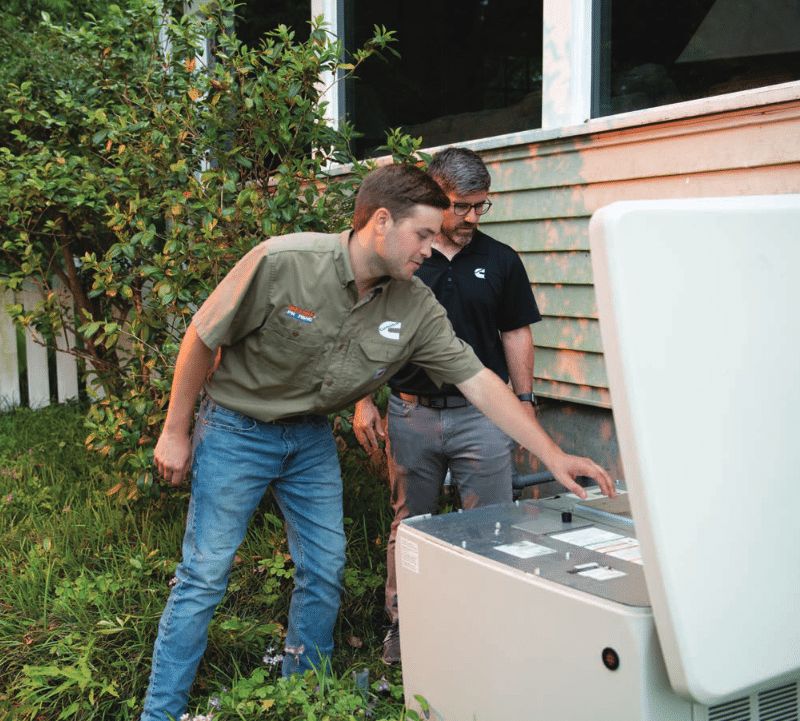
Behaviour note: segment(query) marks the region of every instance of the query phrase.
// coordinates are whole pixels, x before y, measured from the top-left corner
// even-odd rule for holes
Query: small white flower
[[[263,663],[268,666],[276,666],[284,661],[284,654],[274,654],[275,648],[271,648],[267,650],[267,654],[262,659]]]

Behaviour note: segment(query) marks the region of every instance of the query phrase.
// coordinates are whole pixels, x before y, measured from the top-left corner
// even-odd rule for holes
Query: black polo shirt
[[[490,237],[480,231],[476,231],[471,241],[450,260],[435,248],[415,274],[433,290],[435,296],[444,307],[458,337],[471,346],[482,363],[507,382],[510,377],[499,333],[515,330],[539,321],[541,317],[525,269],[519,256],[513,248]],[[439,389],[423,370],[409,363],[388,382],[393,390],[419,395],[458,394],[458,389],[450,384]]]

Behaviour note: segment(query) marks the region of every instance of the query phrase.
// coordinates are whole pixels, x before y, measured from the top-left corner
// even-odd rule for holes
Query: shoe
[[[395,621],[389,629],[383,643],[382,662],[387,665],[392,665],[401,661],[400,646],[399,623]]]

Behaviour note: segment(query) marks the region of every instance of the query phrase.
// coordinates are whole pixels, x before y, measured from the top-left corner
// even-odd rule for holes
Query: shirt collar
[[[354,275],[347,250],[348,246],[348,242],[354,230],[348,230],[339,234],[338,241],[334,254],[334,263],[342,286],[345,287],[350,283],[355,281]]]
[[[355,276],[350,261],[349,253],[347,250],[350,239],[354,231],[352,229],[339,233],[337,246],[334,256],[334,261],[336,268],[342,287],[346,287],[352,283],[355,288]],[[387,275],[380,279],[373,287],[367,297],[372,297],[375,293],[383,291],[392,279]]]

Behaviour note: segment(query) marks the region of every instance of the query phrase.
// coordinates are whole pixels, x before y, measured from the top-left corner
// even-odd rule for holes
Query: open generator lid
[[[800,332],[798,323],[800,256],[800,195],[773,196],[621,202],[599,209],[590,222],[591,255],[603,348],[622,461],[652,608],[671,683],[677,692],[708,706],[800,671]]]

